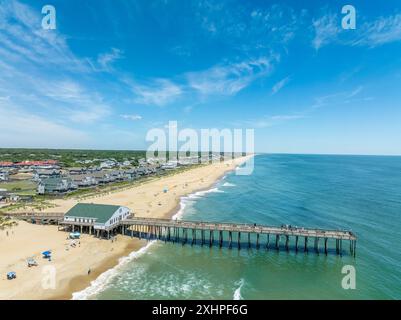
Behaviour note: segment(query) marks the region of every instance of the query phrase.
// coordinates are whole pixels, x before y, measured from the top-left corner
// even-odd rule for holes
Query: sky
[[[149,144],[144,138],[151,128],[165,128],[169,121],[177,121],[178,128],[255,129],[255,152],[297,153],[371,154],[401,155],[401,3],[397,0],[375,1],[314,1],[174,0],[112,0],[45,0],[0,0],[0,147],[78,148],[101,149],[146,149]],[[52,4],[56,10],[56,30],[42,29],[42,6]],[[347,3],[356,8],[356,29],[342,29],[342,8]]]

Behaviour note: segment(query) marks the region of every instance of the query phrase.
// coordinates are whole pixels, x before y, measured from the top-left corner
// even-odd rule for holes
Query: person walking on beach
[[[91,269],[89,267],[87,274],[90,275],[91,271]]]

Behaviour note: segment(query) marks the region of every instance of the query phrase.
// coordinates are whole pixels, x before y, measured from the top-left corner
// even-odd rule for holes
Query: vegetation
[[[36,184],[30,180],[18,180],[20,181],[1,182],[0,185],[0,189],[5,189],[10,192],[14,192],[18,194],[19,195],[35,195],[36,193]]]
[[[0,161],[20,162],[24,161],[58,160],[63,167],[80,167],[84,165],[81,162],[88,160],[95,161],[88,164],[88,166],[97,165],[101,162],[102,159],[114,159],[120,162],[128,160],[136,163],[140,158],[144,158],[146,153],[145,151],[101,150],[92,150],[46,149],[0,149]]]
[[[4,217],[0,216],[0,230],[4,230],[4,229],[13,227],[14,226],[18,225],[18,222],[15,221],[8,217]]]
[[[63,167],[78,167],[99,165],[102,159],[113,159],[119,162],[122,162],[127,160],[132,162],[133,165],[137,165],[139,159],[146,157],[146,151],[140,150],[89,150],[67,149],[22,149],[14,148],[10,149],[0,148],[0,161],[20,162],[24,161],[47,160],[58,160]],[[183,156],[189,156],[190,152],[185,152]],[[85,164],[83,163],[88,160],[92,162]],[[205,153],[199,153],[199,155],[205,155]],[[169,157],[168,151],[166,156]]]

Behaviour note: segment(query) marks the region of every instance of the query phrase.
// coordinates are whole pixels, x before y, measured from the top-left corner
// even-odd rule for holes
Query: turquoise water
[[[158,242],[153,243],[141,253],[129,258],[117,268],[111,271],[86,291],[77,296],[97,299],[297,299],[401,299],[401,157],[293,155],[257,155],[254,172],[251,176],[238,176],[233,173],[229,174],[208,193],[199,193],[183,200],[185,207],[183,219],[258,223],[274,225],[288,224],[307,227],[351,229],[358,235],[356,260],[347,254],[341,258],[334,254],[324,255],[309,254],[270,250],[213,248],[196,246],[192,247]],[[341,270],[344,265],[354,265],[356,272],[356,289],[344,290],[341,285],[342,276]]]

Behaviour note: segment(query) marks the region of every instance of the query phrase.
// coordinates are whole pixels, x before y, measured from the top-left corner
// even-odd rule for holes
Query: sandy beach
[[[114,241],[101,240],[88,235],[83,235],[79,244],[71,245],[71,241],[67,240],[67,232],[58,231],[57,226],[39,226],[20,221],[17,227],[0,231],[0,299],[70,299],[73,292],[79,291],[85,288],[102,273],[118,264],[119,258],[126,256],[130,253],[138,250],[145,245],[146,241],[120,236]],[[146,182],[128,189],[86,199],[82,202],[89,203],[121,205],[129,207],[136,216],[171,218],[178,210],[180,198],[194,192],[210,188],[223,176],[229,171],[231,171],[251,157],[248,156],[232,160],[202,166],[172,175]],[[66,212],[78,202],[75,198],[66,200],[54,200],[55,207],[47,210],[53,212]],[[55,288],[43,288],[51,286],[46,282],[42,285],[45,278],[51,271],[53,266],[56,273]],[[40,253],[46,250],[52,250],[52,261],[44,260]],[[26,260],[33,256],[39,265],[28,269]],[[10,271],[15,271],[18,279],[6,280],[6,274]]]

